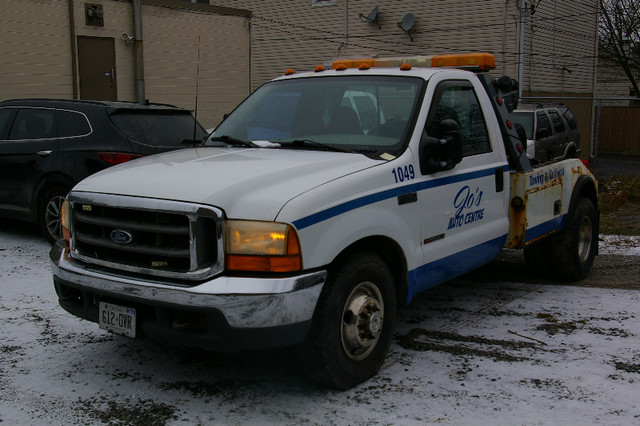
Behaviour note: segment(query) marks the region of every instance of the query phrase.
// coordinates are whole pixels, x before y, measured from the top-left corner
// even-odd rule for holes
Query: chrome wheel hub
[[[384,319],[384,303],[380,292],[376,286],[370,282],[363,282],[356,286],[347,299],[342,313],[341,337],[343,348],[348,357],[354,360],[360,360],[366,358],[374,349],[382,331]]]
[[[589,257],[593,236],[591,219],[586,215],[582,220],[579,227],[578,234],[578,257],[581,262],[586,262]]]

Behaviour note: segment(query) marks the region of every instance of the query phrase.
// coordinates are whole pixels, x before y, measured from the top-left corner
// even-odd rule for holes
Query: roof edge
[[[142,0],[142,4],[175,9],[182,9],[203,12],[215,14],[236,16],[243,17],[249,17],[253,14],[251,10],[233,8],[200,3],[193,3],[181,0]]]

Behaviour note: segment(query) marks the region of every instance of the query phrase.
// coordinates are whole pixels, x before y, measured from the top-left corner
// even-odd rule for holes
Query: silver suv
[[[527,137],[527,157],[534,163],[542,163],[556,159],[571,158],[578,157],[580,153],[579,144],[580,135],[576,119],[569,108],[561,104],[556,106],[528,105],[521,105],[511,113],[511,121],[522,125]]]

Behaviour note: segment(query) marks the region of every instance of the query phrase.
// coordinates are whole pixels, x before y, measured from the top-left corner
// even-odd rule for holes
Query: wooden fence
[[[600,117],[600,126],[597,150],[599,154],[615,154],[640,156],[640,106],[603,106]]]

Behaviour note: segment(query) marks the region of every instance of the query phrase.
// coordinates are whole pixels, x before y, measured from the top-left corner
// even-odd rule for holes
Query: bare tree
[[[600,0],[601,17],[599,30],[600,40],[600,52],[601,56],[620,66],[630,81],[635,96],[640,98],[640,2],[636,0]]]

